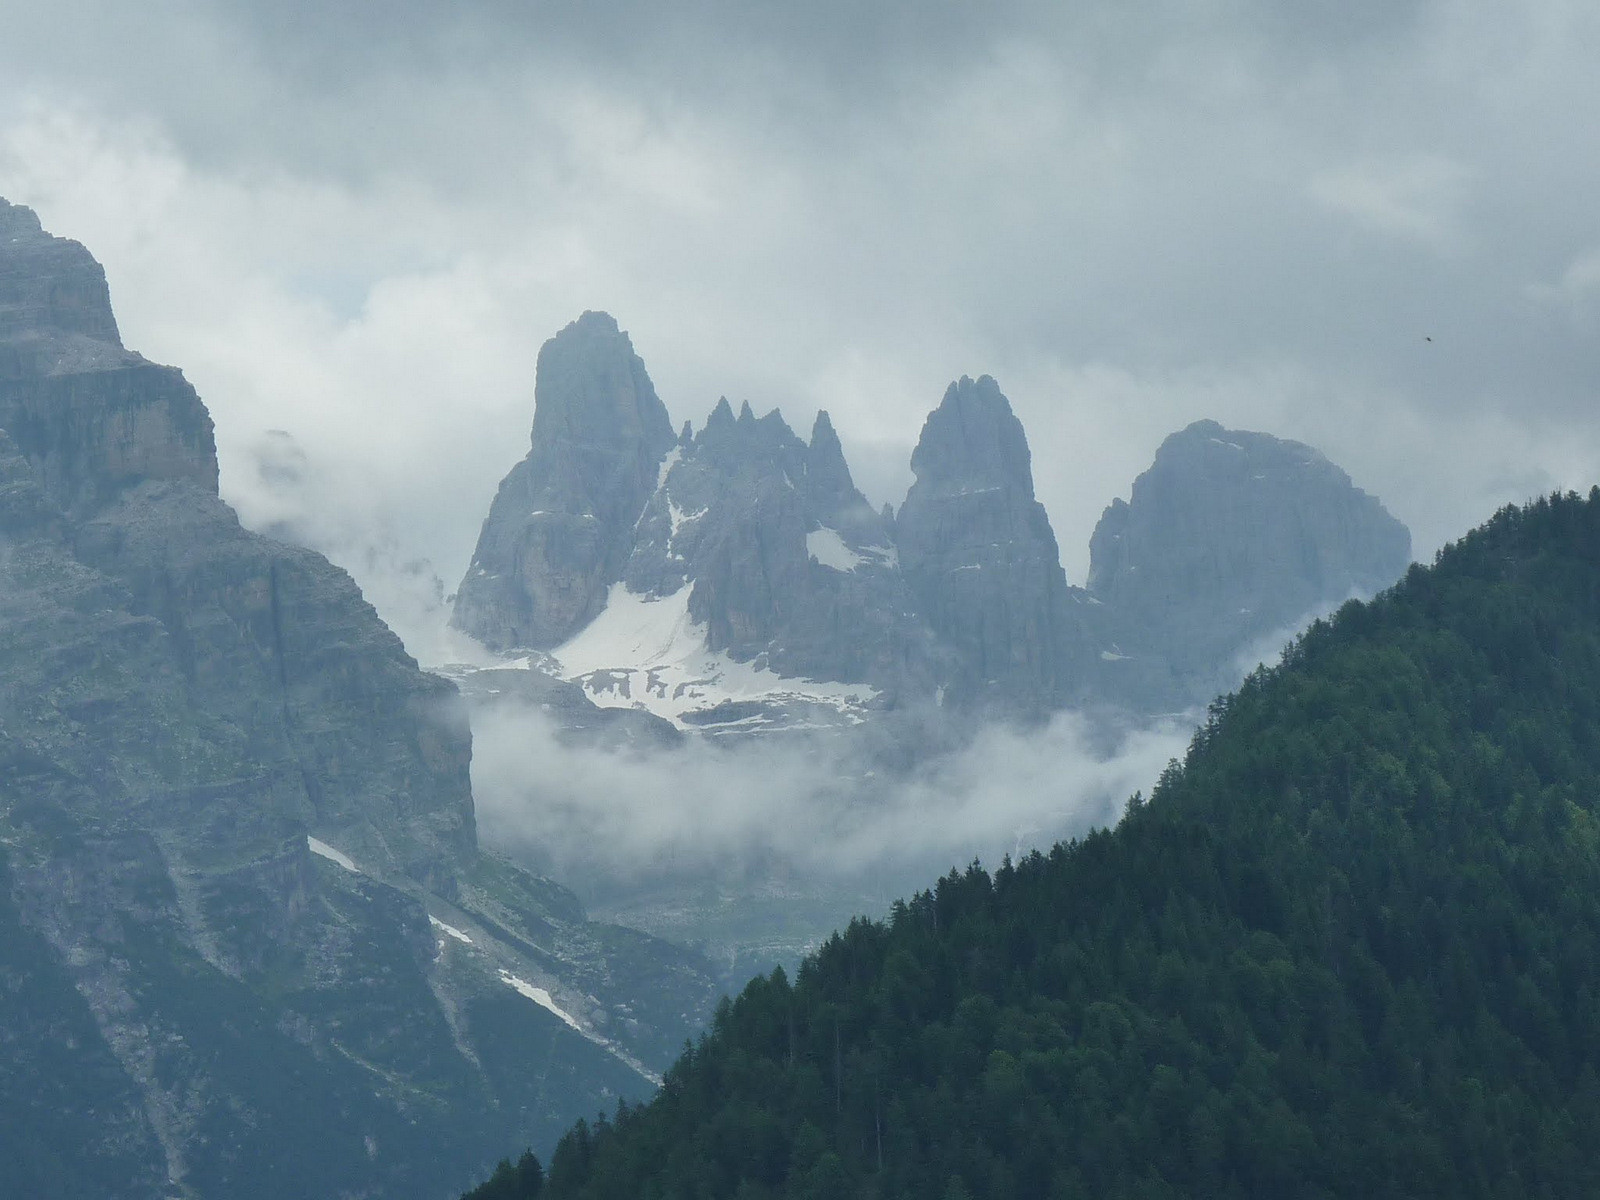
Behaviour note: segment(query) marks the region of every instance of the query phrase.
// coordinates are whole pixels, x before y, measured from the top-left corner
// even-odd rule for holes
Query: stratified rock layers
[[[645,1091],[638,1059],[664,1064],[711,997],[692,959],[636,935],[590,928],[570,895],[478,854],[468,776],[470,737],[454,687],[419,670],[344,573],[317,555],[247,532],[219,497],[210,415],[178,371],[149,363],[121,347],[100,268],[82,247],[44,234],[32,212],[0,202],[0,970],[2,1178],[25,1194],[217,1197],[449,1194],[510,1146],[547,1137],[621,1090]],[[530,996],[563,995],[585,1035]],[[598,1033],[612,1010],[627,1013],[614,1039]],[[436,934],[435,912],[471,941]]]

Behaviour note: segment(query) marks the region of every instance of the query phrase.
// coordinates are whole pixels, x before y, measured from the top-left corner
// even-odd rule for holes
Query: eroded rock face
[[[33,1194],[216,1197],[453,1194],[511,1146],[545,1139],[620,1091],[647,1092],[646,1065],[664,1065],[711,1001],[711,981],[691,957],[637,935],[589,926],[571,894],[477,852],[468,773],[470,738],[454,687],[420,671],[345,573],[317,555],[244,530],[217,494],[210,416],[177,371],[147,363],[118,344],[100,272],[82,248],[46,235],[30,212],[0,203],[0,970],[0,1023],[24,1038],[0,1039],[0,1073],[40,1089],[0,1098],[0,1124],[27,1139],[7,1142],[7,1181]]]
[[[46,235],[32,211],[0,200],[0,423],[40,477],[51,499],[72,511],[93,507],[129,484],[145,479],[188,480],[215,494],[217,470],[212,422],[202,403],[177,370],[152,364],[123,348],[111,310],[103,270],[80,244]]]
[[[1103,659],[1107,689],[1143,707],[1185,708],[1236,684],[1244,651],[1274,652],[1309,615],[1353,596],[1369,596],[1397,580],[1410,561],[1410,532],[1373,497],[1354,486],[1347,474],[1309,446],[1260,433],[1233,431],[1206,419],[1166,438],[1151,467],[1134,482],[1130,501],[1115,500],[1092,535],[1089,590],[1110,615],[1110,644]]]
[[[855,487],[831,421],[820,413],[809,442],[799,439],[776,411],[758,419],[746,402],[738,414],[722,399],[697,434],[688,423],[675,438],[642,364],[611,317],[589,312],[547,344],[539,359],[532,453],[503,482],[456,602],[454,624],[500,651],[550,651],[540,661],[605,707],[643,707],[683,728],[765,730],[856,720],[863,706],[912,688],[931,693],[932,634],[918,620],[898,568],[890,521],[874,511]]]
[[[112,311],[104,271],[80,243],[46,235],[32,210],[0,200],[0,340],[81,338],[114,350],[122,348]]]
[[[1031,713],[1059,706],[1072,696],[1084,638],[1074,619],[1082,598],[1067,585],[1049,518],[1034,496],[1031,456],[1023,429],[992,377],[963,378],[950,386],[940,406],[928,417],[911,461],[916,480],[899,512],[896,525],[901,562],[910,588],[931,628],[956,655],[958,666],[949,686],[958,698],[985,701],[1006,709]]]
[[[795,435],[777,411],[757,419],[746,403],[737,418],[723,399],[695,438],[683,443],[638,523],[638,539],[624,578],[631,590],[662,597],[690,585],[688,612],[707,629],[707,647],[742,661],[758,660],[781,675],[898,687],[908,671],[926,668],[927,635],[908,614],[909,601],[898,573],[892,531],[855,487],[827,413],[819,413],[809,444]]]
[[[627,336],[607,313],[587,312],[544,345],[538,358],[531,451],[502,483],[485,522],[473,560],[457,594],[452,624],[497,650],[546,649],[558,644],[595,616],[632,551],[634,523],[657,485],[659,466],[676,441],[667,414]]]

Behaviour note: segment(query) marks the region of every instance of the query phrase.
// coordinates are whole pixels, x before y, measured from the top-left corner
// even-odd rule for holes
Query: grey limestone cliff
[[[1354,596],[1369,596],[1396,581],[1410,561],[1410,533],[1377,499],[1355,487],[1348,475],[1312,447],[1260,433],[1236,431],[1204,419],[1165,439],[1151,467],[1134,481],[1130,501],[1116,500],[1107,508],[1092,537],[1088,591],[1103,604],[1109,621],[1101,687],[1109,694],[1143,708],[1183,708],[1236,685],[1246,651],[1273,654],[1310,615]]]
[[[541,1141],[619,1091],[647,1091],[645,1072],[666,1062],[710,1000],[710,980],[693,958],[633,933],[588,923],[570,894],[478,852],[468,777],[470,738],[454,687],[419,670],[344,573],[317,555],[246,531],[219,497],[210,417],[179,371],[151,364],[120,346],[101,270],[81,246],[48,236],[30,211],[0,202],[0,964],[2,1176],[21,1193],[156,1197],[449,1194],[510,1146]]]
[[[610,316],[589,312],[544,346],[535,387],[534,450],[503,481],[456,602],[454,623],[498,651],[549,650],[557,657],[538,660],[607,707],[642,706],[684,728],[766,730],[857,719],[863,705],[932,690],[934,639],[918,618],[898,568],[891,521],[873,509],[856,488],[828,415],[819,413],[809,442],[799,438],[776,411],[758,418],[746,401],[737,413],[723,398],[697,433],[688,422],[675,438],[642,364]],[[556,706],[581,727],[593,719]]]
[[[631,553],[633,525],[658,482],[659,465],[676,441],[668,416],[626,334],[605,313],[587,312],[545,344],[538,356],[531,452],[504,478],[485,522],[470,567],[458,590],[452,624],[495,649],[545,649],[558,644],[595,616]]]
[[[1080,625],[1083,596],[1067,586],[1055,537],[1043,506],[1035,499],[1031,458],[1023,428],[994,379],[984,376],[955,381],[925,423],[911,462],[916,479],[899,512],[896,525],[901,562],[908,585],[928,623],[957,658],[949,686],[954,699],[987,703],[1002,709],[1030,714],[1061,706],[1075,694],[1086,639]]]
[[[737,418],[726,400],[720,401],[697,436],[683,444],[639,522],[637,541],[624,577],[629,587],[643,594],[665,595],[690,586],[688,612],[707,629],[707,646],[742,661],[757,660],[780,675],[904,688],[911,677],[927,671],[930,646],[926,632],[909,615],[909,599],[899,576],[891,529],[855,487],[827,413],[818,414],[809,444],[795,435],[776,410],[758,419],[746,403]]]

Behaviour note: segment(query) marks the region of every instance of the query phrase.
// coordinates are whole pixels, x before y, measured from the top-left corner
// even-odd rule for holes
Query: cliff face
[[[663,1063],[709,1004],[711,983],[695,961],[647,938],[589,925],[570,894],[478,854],[469,784],[470,736],[453,686],[419,671],[346,574],[317,555],[245,531],[218,495],[210,416],[177,371],[148,363],[120,346],[100,270],[82,247],[46,235],[30,212],[0,202],[0,937],[11,981],[3,996],[5,1078],[39,1081],[40,1093],[5,1090],[6,1178],[33,1193],[136,1196],[412,1195],[449,1192],[511,1145],[540,1140],[620,1091],[646,1092],[649,1063]]]
[[[549,649],[595,617],[632,550],[632,531],[642,507],[657,486],[659,465],[675,441],[669,418],[628,338],[607,314],[588,312],[545,344],[538,359],[532,445],[528,456],[505,477],[484,524],[472,563],[458,591],[452,624],[495,649]]]
[[[707,647],[741,661],[757,660],[781,676],[866,684],[897,691],[912,687],[911,678],[927,672],[928,638],[909,612],[909,598],[898,575],[892,529],[855,488],[827,413],[819,413],[809,444],[795,435],[776,410],[757,420],[746,403],[736,419],[725,399],[718,404],[697,436],[682,441],[661,486],[643,511],[624,582],[642,595],[667,596],[689,587],[688,613],[705,628]]]
[[[722,399],[697,435],[687,426],[675,439],[643,366],[610,316],[589,312],[550,341],[539,356],[532,452],[503,481],[456,601],[454,624],[498,650],[533,648],[549,652],[541,661],[603,707],[644,709],[683,728],[745,732],[853,721],[884,696],[930,690],[933,638],[917,618],[899,571],[890,522],[873,511],[855,487],[827,414],[820,414],[809,443],[798,438],[776,411],[758,419],[746,403],[738,415]]]
[[[928,417],[911,461],[916,480],[899,512],[897,523],[901,561],[909,587],[934,631],[955,653],[958,666],[950,684],[958,696],[986,700],[1007,709],[1033,712],[1059,706],[1074,694],[1086,636],[1079,627],[1080,594],[1067,586],[1050,520],[1034,495],[1031,456],[1023,429],[992,377],[964,378],[950,386],[940,406]]]
[[[52,500],[73,511],[91,508],[128,485],[146,479],[187,480],[214,494],[218,486],[212,423],[208,413],[178,371],[149,363],[122,347],[101,268],[80,244],[46,235],[32,211],[0,201],[0,424],[29,460]]]
[[[827,413],[803,442],[775,411],[763,417],[720,401],[697,434],[689,425],[669,444],[666,415],[626,337],[606,315],[588,313],[547,344],[539,359],[533,451],[503,482],[457,602],[455,623],[497,650],[538,647],[537,661],[605,707],[647,710],[684,728],[770,730],[923,705],[1033,719],[1068,706],[1109,707],[1143,715],[1191,708],[1236,685],[1257,642],[1284,636],[1316,610],[1392,583],[1409,561],[1408,532],[1314,449],[1201,421],[1168,439],[1131,496],[1109,506],[1093,537],[1089,588],[1068,586],[1050,522],[1034,491],[1032,458],[1023,427],[992,377],[959,379],[927,419],[911,460],[915,481],[899,511],[874,512],[856,487]]]
[[[1107,509],[1092,537],[1089,588],[1111,619],[1105,686],[1142,705],[1179,707],[1202,702],[1237,683],[1238,655],[1264,639],[1286,640],[1294,627],[1314,611],[1356,595],[1368,597],[1397,580],[1410,561],[1410,533],[1375,498],[1355,487],[1345,473],[1309,446],[1259,433],[1228,430],[1212,421],[1199,421],[1165,439],[1151,467],[1134,482],[1130,501],[1117,500]]]

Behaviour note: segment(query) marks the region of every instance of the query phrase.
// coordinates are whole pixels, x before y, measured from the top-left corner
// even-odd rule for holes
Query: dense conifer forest
[[[674,1066],[655,1100],[581,1123],[562,1139],[545,1171],[529,1155],[472,1194],[475,1200],[628,1200],[1049,1197],[1567,1197],[1600,1193],[1600,854],[1600,489],[1506,510],[1371,603],[1350,604],[1213,708],[1187,753],[1116,827],[997,868],[953,872],[879,921],[857,920],[798,969],[754,980]]]

